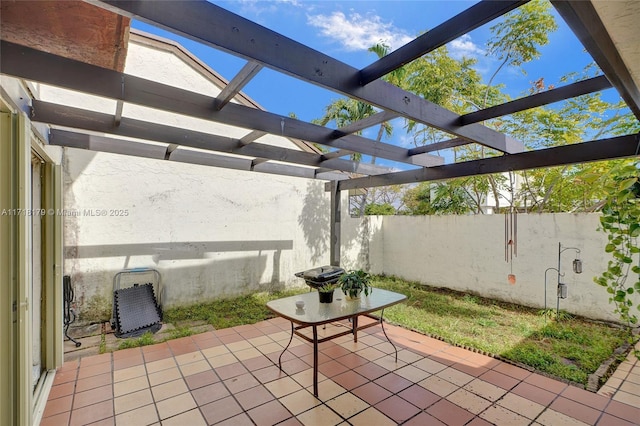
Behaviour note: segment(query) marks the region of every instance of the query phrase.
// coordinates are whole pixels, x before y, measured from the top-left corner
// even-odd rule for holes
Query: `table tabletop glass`
[[[319,303],[319,295],[315,291],[271,301],[267,303],[267,307],[277,314],[298,324],[313,325],[322,324],[376,311],[398,303],[406,299],[405,295],[382,289],[376,288],[366,297],[363,293],[359,299],[349,300],[339,288],[334,291],[334,298],[332,303]],[[303,301],[305,306],[301,309],[297,308],[296,301]]]

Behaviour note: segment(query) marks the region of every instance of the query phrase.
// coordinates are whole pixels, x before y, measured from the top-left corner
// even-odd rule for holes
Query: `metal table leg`
[[[295,323],[291,322],[291,334],[290,339],[288,343],[281,353],[278,360],[279,362],[279,367],[280,371],[282,371],[281,360],[282,356],[286,350],[287,350],[291,343],[293,338],[294,332],[294,324]]]
[[[396,346],[395,346],[386,333],[384,326],[383,316],[384,312],[384,309],[382,309],[380,317],[380,322],[383,333],[387,339],[388,341],[393,347],[395,351],[395,361],[397,364],[398,352]]]
[[[314,388],[313,392],[315,397],[318,398],[318,343],[317,326],[313,325],[313,341],[314,349],[313,382],[313,388]]]

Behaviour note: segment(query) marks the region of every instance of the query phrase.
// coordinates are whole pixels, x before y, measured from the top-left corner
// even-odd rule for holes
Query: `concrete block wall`
[[[606,289],[595,284],[592,279],[607,268],[608,256],[603,252],[607,239],[605,234],[597,230],[599,223],[599,214],[519,214],[517,221],[517,256],[510,262],[505,262],[505,220],[503,215],[449,216],[385,216],[377,218],[347,219],[345,229],[362,229],[365,222],[377,223],[375,227],[369,227],[369,240],[382,243],[369,245],[369,257],[359,264],[372,272],[392,275],[434,286],[475,293],[479,295],[538,308],[545,307],[545,269],[557,268],[559,243],[564,247],[577,247],[583,263],[583,274],[572,273],[572,262],[576,255],[575,250],[565,250],[561,255],[561,281],[568,285],[568,298],[560,300],[560,309],[589,318],[614,321],[618,320]],[[553,269],[547,272],[546,297],[547,308],[556,308],[558,275]],[[509,284],[508,277],[512,272],[517,278],[515,284]],[[358,262],[351,256],[351,262]]]

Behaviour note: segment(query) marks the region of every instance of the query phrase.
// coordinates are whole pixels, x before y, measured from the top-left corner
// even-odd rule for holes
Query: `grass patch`
[[[226,328],[246,324],[253,324],[274,317],[274,313],[265,306],[268,301],[307,292],[308,288],[295,290],[281,291],[270,293],[262,292],[233,298],[221,299],[191,306],[170,308],[164,310],[164,321],[174,323],[181,321],[191,321],[198,320],[207,322],[217,329]]]
[[[148,331],[137,338],[128,338],[124,340],[119,344],[118,349],[125,349],[138,347],[143,346],[152,345],[158,342],[154,339],[154,335]]]
[[[545,315],[534,309],[484,298],[479,296],[431,287],[394,278],[394,277],[373,277],[372,286],[403,293],[408,297],[405,303],[385,309],[385,319],[396,324],[430,335],[437,336],[450,343],[473,348],[533,367],[538,370],[566,380],[586,384],[589,376],[625,342],[628,335],[621,329],[564,314],[556,321],[555,312]],[[198,320],[205,321],[218,329],[259,322],[275,316],[265,305],[268,301],[309,291],[304,288],[285,292],[261,293],[214,301],[185,307],[172,308],[164,310],[164,321],[173,323]]]
[[[408,295],[408,300],[404,304],[385,309],[385,318],[390,321],[421,332],[439,337],[450,343],[470,347],[501,356],[515,362],[519,362],[555,376],[586,385],[589,376],[612,355],[615,349],[624,344],[628,335],[624,330],[564,314],[556,322],[555,315],[541,315],[538,310],[448,290],[435,288],[408,282],[391,277],[377,277],[372,285]]]

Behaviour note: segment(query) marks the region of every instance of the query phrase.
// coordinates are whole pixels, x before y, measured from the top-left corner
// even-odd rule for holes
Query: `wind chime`
[[[513,179],[509,173],[511,188],[510,187],[511,197],[511,202],[509,208],[505,212],[505,261],[510,264],[510,272],[508,275],[508,283],[514,285],[516,282],[516,277],[513,271],[513,256],[517,257],[517,210],[514,206],[513,187]]]
[[[511,207],[505,212],[505,261],[510,264],[510,272],[508,276],[508,281],[511,285],[516,283],[516,278],[513,272],[513,256],[517,257],[517,210]]]

